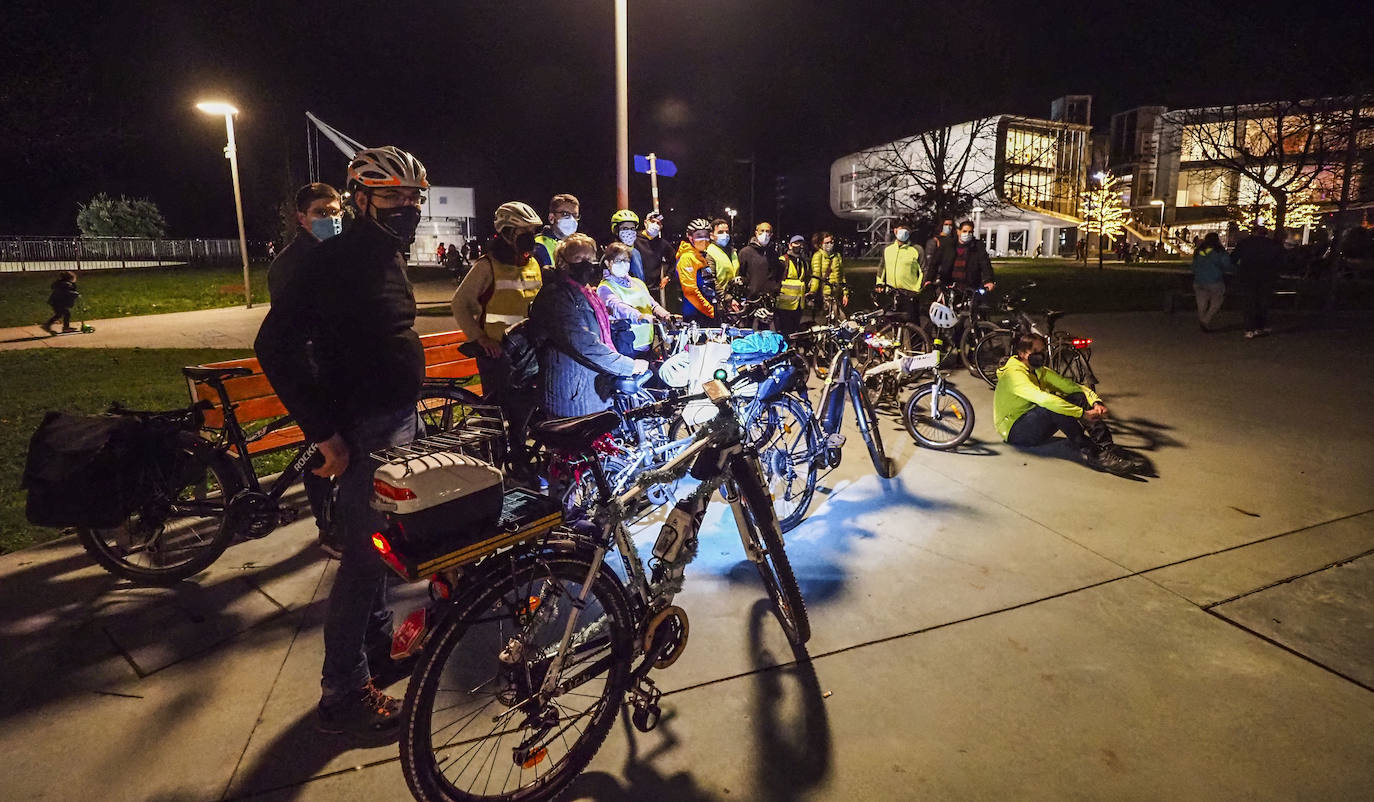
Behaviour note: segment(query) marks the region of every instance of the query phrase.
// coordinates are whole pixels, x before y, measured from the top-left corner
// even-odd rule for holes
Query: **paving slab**
[[[1317,570],[1332,563],[1374,550],[1374,513],[1364,513],[1218,553],[1196,557],[1175,565],[1147,572],[1144,576],[1199,605],[1212,605],[1268,585]]]
[[[1211,608],[1215,613],[1279,643],[1364,685],[1366,690],[1374,691],[1374,556],[1366,556],[1251,593]]]

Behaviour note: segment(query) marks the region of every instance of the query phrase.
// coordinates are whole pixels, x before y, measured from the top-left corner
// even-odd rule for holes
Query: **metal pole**
[[[751,154],[750,163],[751,172],[750,189],[750,196],[751,230],[758,227],[758,223],[756,213],[755,196],[756,156]]]
[[[652,207],[657,214],[660,210],[659,199],[659,193],[657,181],[656,158],[656,153],[648,153],[649,174],[651,182]],[[620,208],[628,208],[626,205]]]
[[[241,200],[240,183],[236,155],[236,148],[232,118],[232,114],[225,114],[228,143],[226,149],[226,156],[230,161],[236,211],[243,272],[245,300],[246,308],[252,308],[248,255],[247,254],[245,228]]]
[[[628,194],[629,170],[628,113],[627,0],[616,0],[615,9],[616,35],[616,115],[617,119],[616,142],[616,150],[617,208],[624,209],[629,208]]]

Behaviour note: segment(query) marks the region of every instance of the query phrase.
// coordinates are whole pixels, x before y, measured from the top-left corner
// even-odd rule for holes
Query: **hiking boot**
[[[1130,461],[1106,449],[1099,450],[1093,449],[1086,449],[1081,453],[1087,465],[1097,470],[1111,473],[1120,476],[1131,475],[1133,467]]]
[[[342,546],[336,532],[332,529],[322,527],[318,529],[317,540],[317,546],[325,553],[333,559],[341,559],[342,553]]]
[[[370,681],[364,687],[330,702],[321,701],[317,709],[317,726],[320,731],[333,734],[345,734],[368,740],[385,741],[396,739],[399,735],[401,720],[401,700],[385,694]]]

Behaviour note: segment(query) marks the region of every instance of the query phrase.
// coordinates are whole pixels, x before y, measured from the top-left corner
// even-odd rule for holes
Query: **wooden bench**
[[[252,375],[226,379],[224,383],[236,416],[248,437],[249,456],[258,456],[285,449],[299,447],[305,443],[303,432],[296,424],[281,420],[288,414],[255,357],[206,364],[201,367],[245,367],[253,371]],[[461,354],[457,348],[467,340],[461,330],[420,335],[425,357],[426,379],[447,379],[476,393],[481,392],[475,360]],[[205,411],[205,427],[212,429],[223,428],[224,415],[219,394],[206,383],[187,379],[191,401],[209,401],[213,406]]]

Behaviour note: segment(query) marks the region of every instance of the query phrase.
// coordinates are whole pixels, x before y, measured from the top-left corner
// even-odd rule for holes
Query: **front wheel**
[[[230,465],[195,435],[184,433],[178,441],[176,458],[156,468],[137,507],[118,525],[110,528],[80,527],[75,531],[84,548],[103,569],[140,585],[169,586],[205,570],[226,550],[236,532],[227,515],[228,502],[242,489],[241,481]]]
[[[878,419],[868,395],[861,383],[853,382],[850,386],[850,395],[854,406],[857,425],[866,442],[870,456],[878,475],[885,479],[892,478],[897,473],[894,461],[886,455],[878,425]]]
[[[539,800],[556,798],[590,762],[609,732],[629,685],[633,627],[623,588],[605,564],[595,574],[587,557],[571,552],[552,552],[499,561],[495,569],[477,573],[472,594],[456,602],[430,638],[408,687],[404,703],[400,753],[404,776],[416,800]],[[569,619],[575,615],[574,635],[551,695],[540,690],[552,665]]]
[[[755,447],[782,531],[788,532],[802,521],[812,500],[819,471],[816,456],[818,452],[817,431],[810,409],[799,400],[789,395],[782,395],[769,404],[755,419],[748,422],[748,439]]]
[[[809,640],[811,634],[808,613],[785,550],[780,527],[768,499],[758,464],[748,457],[736,457],[731,471],[741,496],[739,502],[741,510],[739,522],[743,529],[742,534],[760,556],[755,565],[773,604],[775,614],[790,643],[800,645]]]
[[[971,436],[975,422],[973,406],[965,395],[951,387],[945,386],[937,392],[937,386],[933,383],[916,388],[904,406],[903,417],[907,430],[918,445],[935,450],[948,450],[958,447]]]

